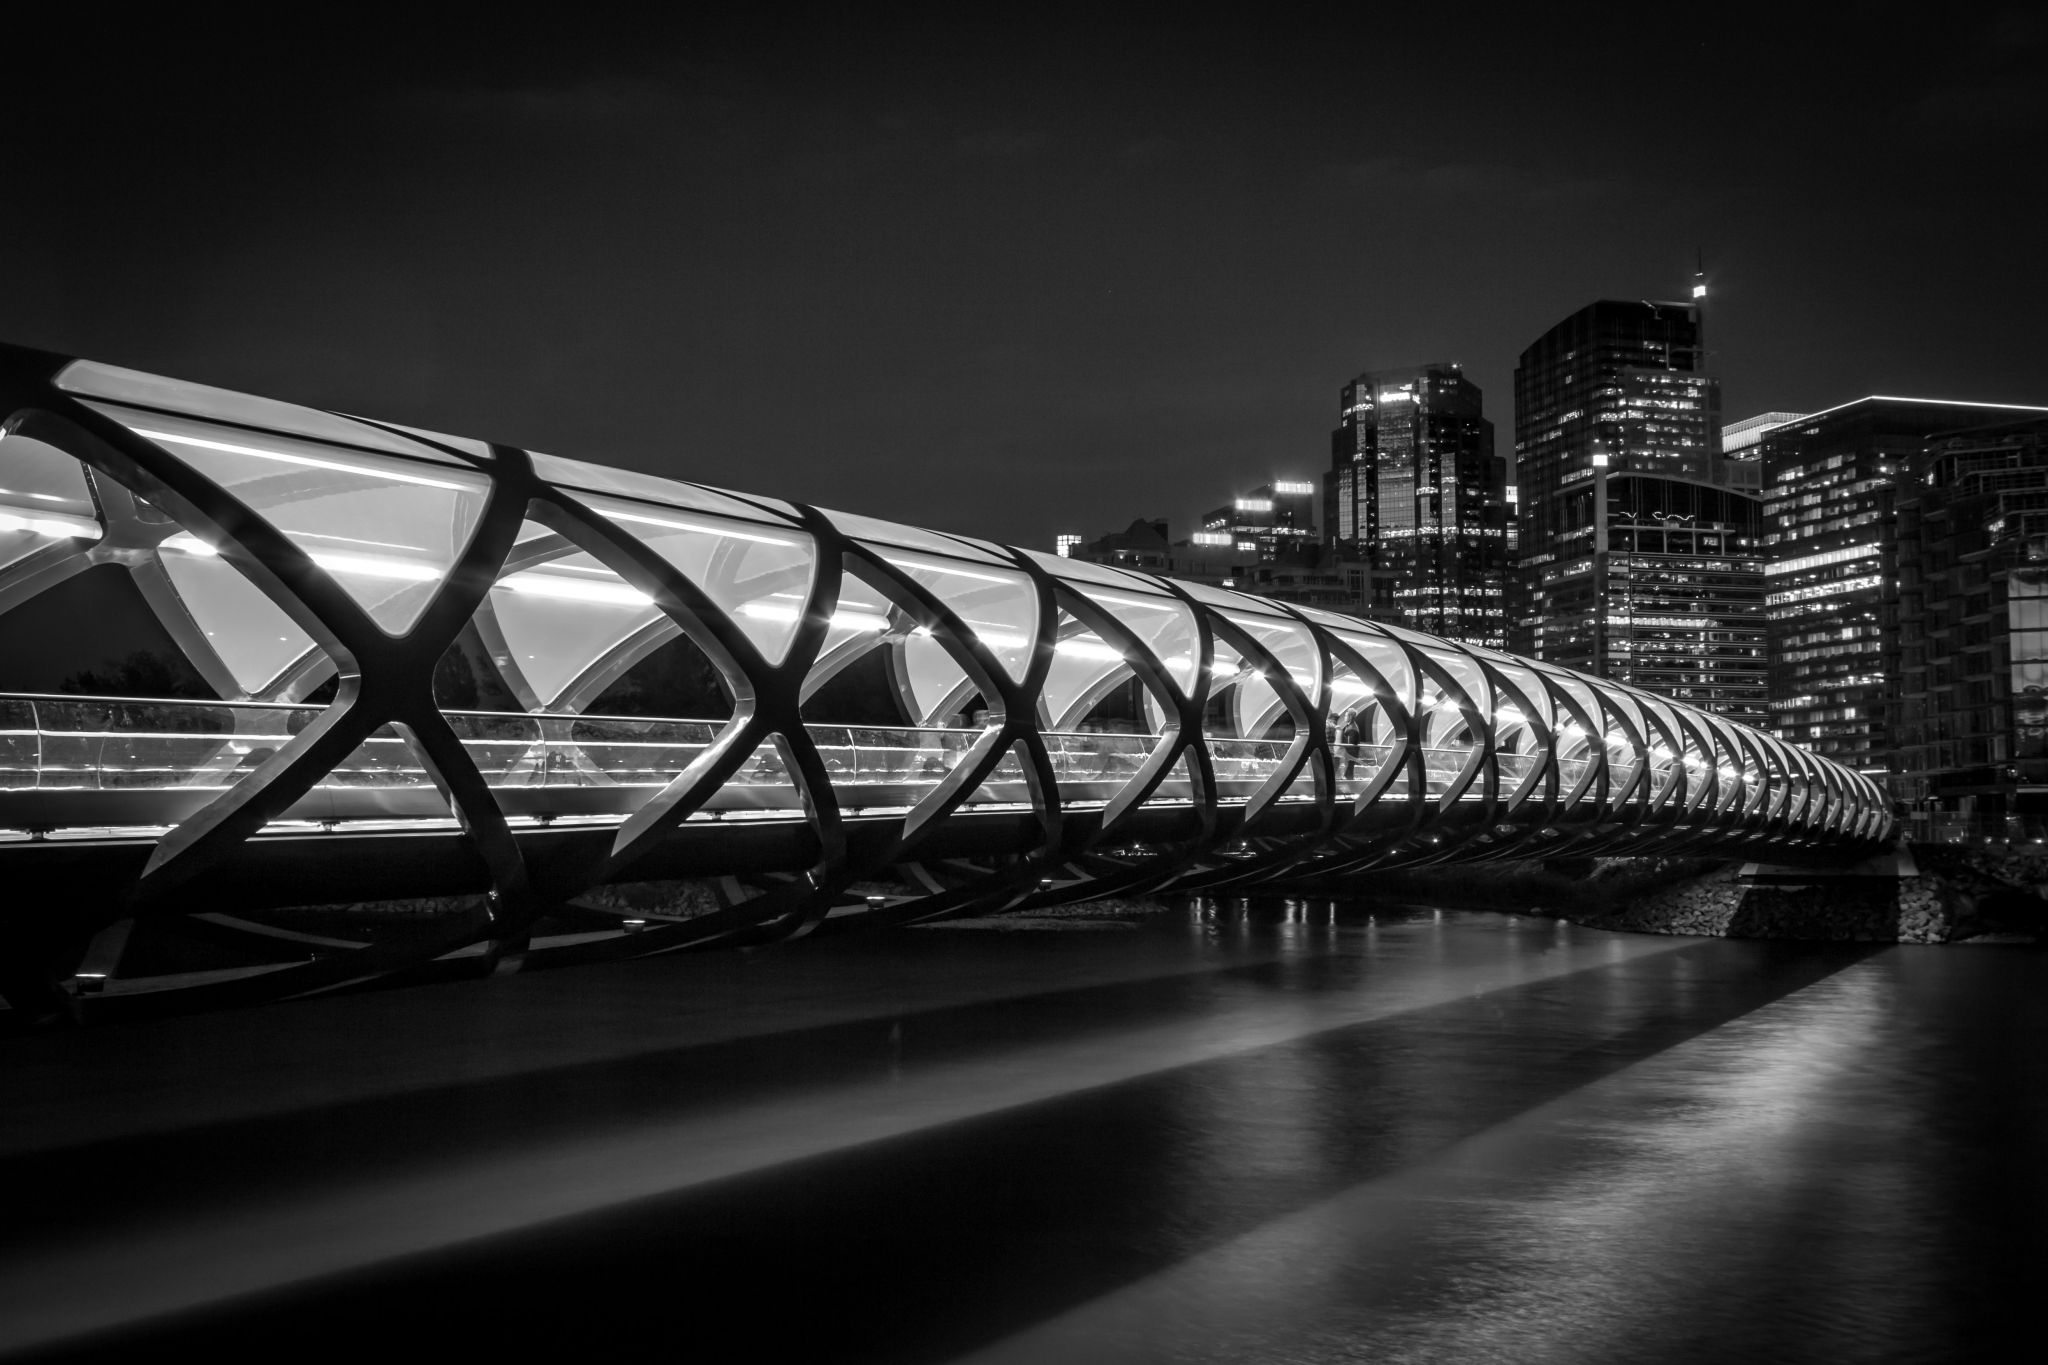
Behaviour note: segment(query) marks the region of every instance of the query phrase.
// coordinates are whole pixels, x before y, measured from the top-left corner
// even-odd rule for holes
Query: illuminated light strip
[[[79,498],[71,498],[49,493],[0,488],[0,497],[13,497],[26,498],[41,501],[86,505],[88,500]]]
[[[1152,611],[1172,611],[1182,606],[1178,600],[1164,597],[1149,600],[1130,598],[1095,591],[1083,585],[1078,585],[1083,595],[1098,603]]]
[[[643,608],[653,606],[653,597],[622,582],[604,583],[562,578],[534,572],[520,572],[508,576],[493,586],[521,595],[546,599]]]
[[[312,552],[308,556],[313,563],[329,572],[347,576],[381,578],[420,582],[438,581],[443,575],[442,570],[432,566],[381,557],[340,553]],[[159,549],[175,551],[199,557],[218,557],[220,550],[189,533],[178,533],[161,542]]]
[[[954,567],[944,562],[922,562],[882,554],[881,559],[890,565],[913,572],[922,571],[1009,586],[1016,586],[1022,576],[1000,576]]]
[[[660,528],[712,535],[787,548],[801,548],[800,543],[787,539],[733,529],[726,523],[681,520],[599,508],[603,515],[616,522],[656,526]]]
[[[316,565],[330,572],[342,575],[422,582],[440,581],[443,572],[432,566],[381,557],[338,553],[312,553],[308,556]]]
[[[860,610],[839,610],[834,613],[829,622],[830,628],[861,632],[886,630],[890,619],[885,615]],[[737,607],[736,613],[753,619],[792,622],[799,620],[802,614],[798,608],[767,602],[750,602]]]
[[[431,552],[423,547],[308,531],[280,528],[283,534],[291,537],[321,539],[385,549],[392,549],[424,554]]]
[[[89,538],[97,540],[102,534],[97,520],[63,515],[24,516],[18,513],[0,511],[0,532],[25,532],[51,538]]]
[[[1056,654],[1074,658],[1102,662],[1125,663],[1129,661],[1124,654],[1105,643],[1079,639],[1067,639],[1056,642],[1055,649]]]
[[[414,474],[370,468],[341,461],[301,455],[141,428],[130,428],[138,435],[154,441],[278,461],[295,465],[353,474],[366,478],[404,483],[456,492],[475,492],[470,485]]]

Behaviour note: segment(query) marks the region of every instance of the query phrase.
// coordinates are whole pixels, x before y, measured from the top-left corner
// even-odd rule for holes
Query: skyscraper
[[[1767,602],[1773,726],[1781,737],[1873,774],[1886,769],[1892,744],[1886,711],[1897,694],[1893,682],[1899,669],[1898,571],[1893,505],[1899,480],[1910,476],[1930,436],[2038,414],[2042,409],[1964,402],[1872,396],[1806,416],[1767,431],[1763,438]]]
[[[2048,414],[2026,420],[1931,437],[1910,478],[1900,481],[1896,498],[1900,668],[1887,722],[1897,762],[1893,786],[1919,839],[1976,836],[2040,839],[2048,835]]]
[[[1493,452],[1493,425],[1482,416],[1481,391],[1452,363],[1368,372],[1342,387],[1339,424],[1332,436],[1332,466],[1324,481],[1325,538],[1341,554],[1368,562],[1391,586],[1397,620],[1416,629],[1494,647],[1505,645],[1506,496],[1504,468]]]
[[[1315,486],[1305,480],[1278,479],[1263,485],[1204,515],[1201,534],[1213,539],[1204,543],[1226,543],[1212,538],[1227,536],[1231,547],[1251,557],[1251,562],[1269,562],[1317,541],[1313,510]]]
[[[1721,454],[1719,382],[1704,370],[1700,308],[1705,286],[1696,283],[1691,303],[1599,300],[1558,323],[1523,352],[1516,373],[1516,472],[1518,523],[1511,648],[1540,658],[1623,680],[1744,720],[1761,719],[1764,696],[1760,522],[1754,463]]]

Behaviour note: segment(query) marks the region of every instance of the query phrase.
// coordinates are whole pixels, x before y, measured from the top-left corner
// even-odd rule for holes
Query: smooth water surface
[[[1777,944],[1611,935],[1534,918],[1277,902],[1198,904],[1125,925],[1048,930],[934,929],[354,996],[0,1044],[0,1162],[24,1212],[0,1223],[0,1348],[72,1356],[270,1344],[279,1354],[352,1357],[450,1338],[497,1353],[626,1347],[831,1361],[1808,1361],[2000,1359],[2034,1326],[2048,1212],[2048,957],[2028,950]]]

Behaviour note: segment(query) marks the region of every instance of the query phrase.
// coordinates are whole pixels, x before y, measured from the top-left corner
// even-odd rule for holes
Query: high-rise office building
[[[1518,526],[1511,649],[1642,686],[1742,720],[1762,719],[1765,678],[1758,478],[1753,458],[1723,454],[1718,380],[1704,371],[1699,286],[1692,303],[1608,300],[1592,303],[1553,327],[1523,352],[1516,373],[1516,471]]]
[[[1895,493],[1933,435],[2028,417],[2043,410],[1991,404],[1871,396],[1777,426],[1762,437],[1772,725],[1781,737],[1866,772],[1884,772],[1891,763],[1890,707],[1897,694],[1893,681],[1899,669],[1898,565],[1894,521]]]
[[[1595,557],[1605,564],[1606,675],[1745,723],[1762,726],[1768,721],[1766,632],[1760,502],[1754,494],[1684,478],[1598,470],[1605,507],[1604,549],[1597,535]]]
[[[1453,363],[1365,373],[1342,387],[1339,424],[1332,436],[1332,466],[1324,481],[1325,540],[1342,555],[1370,564],[1392,590],[1395,619],[1418,630],[1499,648],[1506,643],[1505,579],[1507,510],[1505,468],[1493,451],[1493,425],[1482,416],[1481,392]]]
[[[1261,486],[1206,514],[1196,543],[1230,547],[1259,561],[1271,561],[1317,542],[1314,516],[1315,488],[1306,480],[1278,479]]]
[[[1895,502],[1899,610],[1897,687],[1886,714],[1896,762],[1892,784],[1917,838],[2048,838],[2048,415],[1931,438],[1898,489]]]

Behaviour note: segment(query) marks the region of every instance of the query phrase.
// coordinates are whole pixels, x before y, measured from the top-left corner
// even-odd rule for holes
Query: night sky
[[[584,6],[554,13],[588,32],[511,28],[512,9],[438,29],[337,9],[328,23],[214,33],[169,19],[12,33],[5,69],[2,339],[365,414],[1033,545],[1166,514],[1184,536],[1199,512],[1272,475],[1319,476],[1342,382],[1364,369],[1452,359],[1478,381],[1508,453],[1514,356],[1548,326],[1595,297],[1681,297],[1700,247],[1714,287],[1707,328],[1730,419],[1773,408],[1814,409],[1872,392],[2047,403],[2047,23],[2040,8],[1559,7],[1494,19],[1485,7],[1365,6],[1253,28],[1203,27],[1164,7],[1152,23],[855,19],[838,10],[714,26],[625,27]]]

